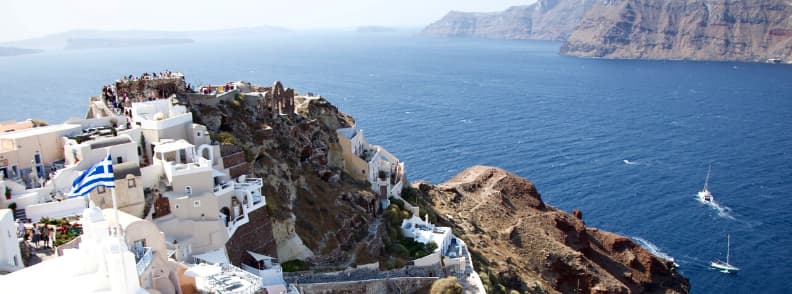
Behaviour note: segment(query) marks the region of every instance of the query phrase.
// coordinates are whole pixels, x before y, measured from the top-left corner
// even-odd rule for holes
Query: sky
[[[279,0],[123,0],[0,0],[3,15],[0,19],[0,42],[17,40],[77,29],[91,29],[114,30],[118,29],[189,30],[216,29],[268,25],[298,30],[311,29],[346,29],[367,25],[376,25],[394,27],[422,27],[440,18],[450,10],[483,12],[504,10],[510,6],[530,4],[536,0]]]

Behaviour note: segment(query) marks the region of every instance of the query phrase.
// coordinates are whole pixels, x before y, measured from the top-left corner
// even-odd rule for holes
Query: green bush
[[[225,144],[232,144],[237,145],[238,143],[238,139],[232,134],[228,132],[220,132],[218,133],[212,133],[210,134],[210,138],[214,141],[216,141]]]
[[[310,266],[311,265],[301,260],[299,260],[295,259],[295,260],[288,261],[283,263],[281,263],[282,268],[284,272],[294,272],[305,271],[309,270]]]
[[[410,256],[410,252],[404,245],[397,243],[396,244],[392,244],[388,249],[394,256],[402,258],[407,258]]]
[[[393,197],[390,197],[389,200],[391,204],[394,204],[398,206],[400,208],[398,209],[404,210],[405,208],[404,203],[405,202],[401,200]]]

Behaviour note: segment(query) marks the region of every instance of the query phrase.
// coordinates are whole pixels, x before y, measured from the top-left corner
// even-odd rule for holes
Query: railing
[[[136,265],[138,276],[142,275],[146,270],[152,262],[153,258],[153,256],[152,249],[148,247],[143,247],[143,249],[145,249],[143,253],[138,260]],[[138,257],[136,252],[136,259]]]
[[[230,190],[234,189],[235,184],[232,182],[227,182],[222,184],[214,186],[213,190],[216,195],[219,194],[224,194],[220,192],[226,192]]]
[[[243,182],[235,182],[234,184],[236,189],[260,189],[263,185],[263,180],[260,178],[248,178]]]

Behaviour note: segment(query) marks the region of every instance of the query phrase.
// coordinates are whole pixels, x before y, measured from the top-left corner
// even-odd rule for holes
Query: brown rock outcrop
[[[561,47],[561,54],[586,57],[621,58],[710,60],[764,61],[771,59],[792,62],[792,3],[785,0],[626,0],[599,0],[586,13],[575,30]]]
[[[344,267],[355,262],[370,261],[379,254],[381,244],[373,242],[362,245],[361,241],[374,218],[368,211],[351,201],[343,199],[343,195],[365,194],[370,188],[364,183],[355,181],[343,172],[342,149],[339,144],[336,129],[350,126],[354,121],[322,97],[301,97],[277,82],[273,88],[260,88],[266,91],[273,91],[273,95],[240,95],[226,102],[190,104],[196,123],[205,123],[211,133],[226,132],[243,152],[228,152],[227,164],[239,164],[242,159],[253,176],[263,178],[264,184],[263,190],[267,203],[267,216],[272,223],[261,221],[256,225],[247,224],[239,229],[227,247],[231,261],[246,261],[246,250],[275,255],[282,261],[294,259],[307,259],[313,264]],[[277,251],[273,253],[267,239],[277,242]],[[273,228],[262,231],[259,225]],[[357,255],[348,254],[355,247]],[[247,240],[245,236],[254,237],[255,241]]]
[[[469,247],[478,271],[491,285],[489,291],[497,293],[501,290],[497,285],[521,292],[546,291],[554,293],[687,293],[690,287],[688,280],[676,272],[672,264],[654,256],[628,238],[588,227],[578,218],[545,204],[531,182],[501,169],[482,166],[475,166],[464,171],[445,183],[435,186],[424,184],[416,185],[418,193],[433,206],[440,223],[453,227]]]

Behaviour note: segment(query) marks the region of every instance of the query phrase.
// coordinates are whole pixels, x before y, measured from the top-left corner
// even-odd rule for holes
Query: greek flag
[[[103,186],[109,188],[114,188],[114,177],[112,165],[112,157],[108,154],[106,158],[91,167],[75,179],[72,184],[72,189],[67,198],[81,197],[86,195],[95,188],[99,186]]]

